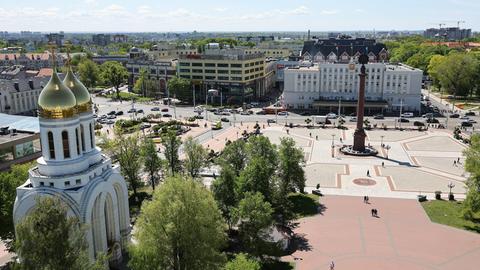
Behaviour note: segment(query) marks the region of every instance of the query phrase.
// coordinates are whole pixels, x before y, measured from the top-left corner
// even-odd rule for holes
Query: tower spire
[[[48,45],[48,47],[52,56],[52,66],[53,72],[56,72],[56,58],[55,53],[56,45],[52,42],[51,41]]]

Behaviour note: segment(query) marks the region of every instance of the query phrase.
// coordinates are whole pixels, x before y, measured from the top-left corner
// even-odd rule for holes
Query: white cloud
[[[228,10],[228,8],[222,7],[218,7],[220,8],[215,8],[214,11],[219,12],[224,12]]]
[[[322,10],[320,13],[324,15],[334,15],[338,13],[338,10]]]
[[[305,6],[300,6],[286,13],[288,14],[299,15],[303,15],[308,14],[310,13],[309,9]]]
[[[125,17],[130,15],[124,7],[116,4],[112,4],[102,9],[95,10],[92,14],[97,17],[104,18],[102,17],[119,16],[123,16]]]
[[[274,17],[278,17],[288,15],[305,15],[310,14],[310,12],[308,8],[304,6],[300,6],[294,9],[284,10],[278,10],[280,9],[269,11],[263,12],[255,14],[249,14],[241,16],[240,15],[240,19],[244,20],[255,19],[265,19]]]
[[[97,0],[84,0],[85,3],[91,5],[97,5],[98,4]]]
[[[363,9],[359,9],[361,8],[353,10],[358,13],[363,13],[366,11]]]
[[[152,13],[151,12],[151,7],[147,5],[142,5],[137,8],[137,13],[142,14],[144,15]]]

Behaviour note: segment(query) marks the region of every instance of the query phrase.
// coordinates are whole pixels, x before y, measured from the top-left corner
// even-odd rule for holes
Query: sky
[[[9,31],[13,32],[22,30],[37,31],[92,32],[150,32],[209,31],[305,31],[309,29],[313,31],[384,30],[421,30],[432,27],[438,27],[438,23],[445,23],[449,26],[457,26],[456,21],[467,21],[460,26],[480,31],[480,0],[340,0],[238,0],[234,1],[192,0],[19,0],[0,0],[0,31]]]

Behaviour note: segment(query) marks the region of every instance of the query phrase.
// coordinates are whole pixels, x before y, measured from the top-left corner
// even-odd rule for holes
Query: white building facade
[[[122,259],[122,251],[126,249],[129,240],[130,226],[127,185],[119,170],[119,166],[113,166],[109,157],[105,156],[95,144],[94,121],[90,97],[87,90],[74,76],[71,70],[62,83],[57,74],[53,74],[49,82],[42,91],[38,100],[40,132],[40,137],[42,148],[42,156],[37,161],[37,166],[29,171],[29,177],[25,183],[17,188],[17,195],[14,207],[14,222],[17,223],[30,213],[35,205],[37,197],[52,196],[60,198],[68,207],[68,214],[76,217],[83,223],[87,225],[86,237],[89,245],[89,255],[93,260],[99,253],[110,254],[112,262],[117,263]]]
[[[289,68],[285,70],[283,98],[284,105],[289,109],[306,110],[321,112],[337,112],[339,104],[344,112],[352,112],[356,106],[358,94],[360,65],[352,63],[322,63],[309,67]],[[403,111],[420,112],[422,71],[405,65],[394,65],[382,63],[372,63],[366,65],[366,79],[365,96],[367,113],[392,112],[399,111],[402,106]]]

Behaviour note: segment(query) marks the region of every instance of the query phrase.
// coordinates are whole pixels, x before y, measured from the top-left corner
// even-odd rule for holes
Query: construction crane
[[[460,24],[462,24],[466,23],[466,21],[460,20],[455,21],[451,20],[453,21],[444,21],[442,22],[449,23],[455,23],[457,24],[457,28],[460,28]],[[443,25],[445,25],[444,23]]]

